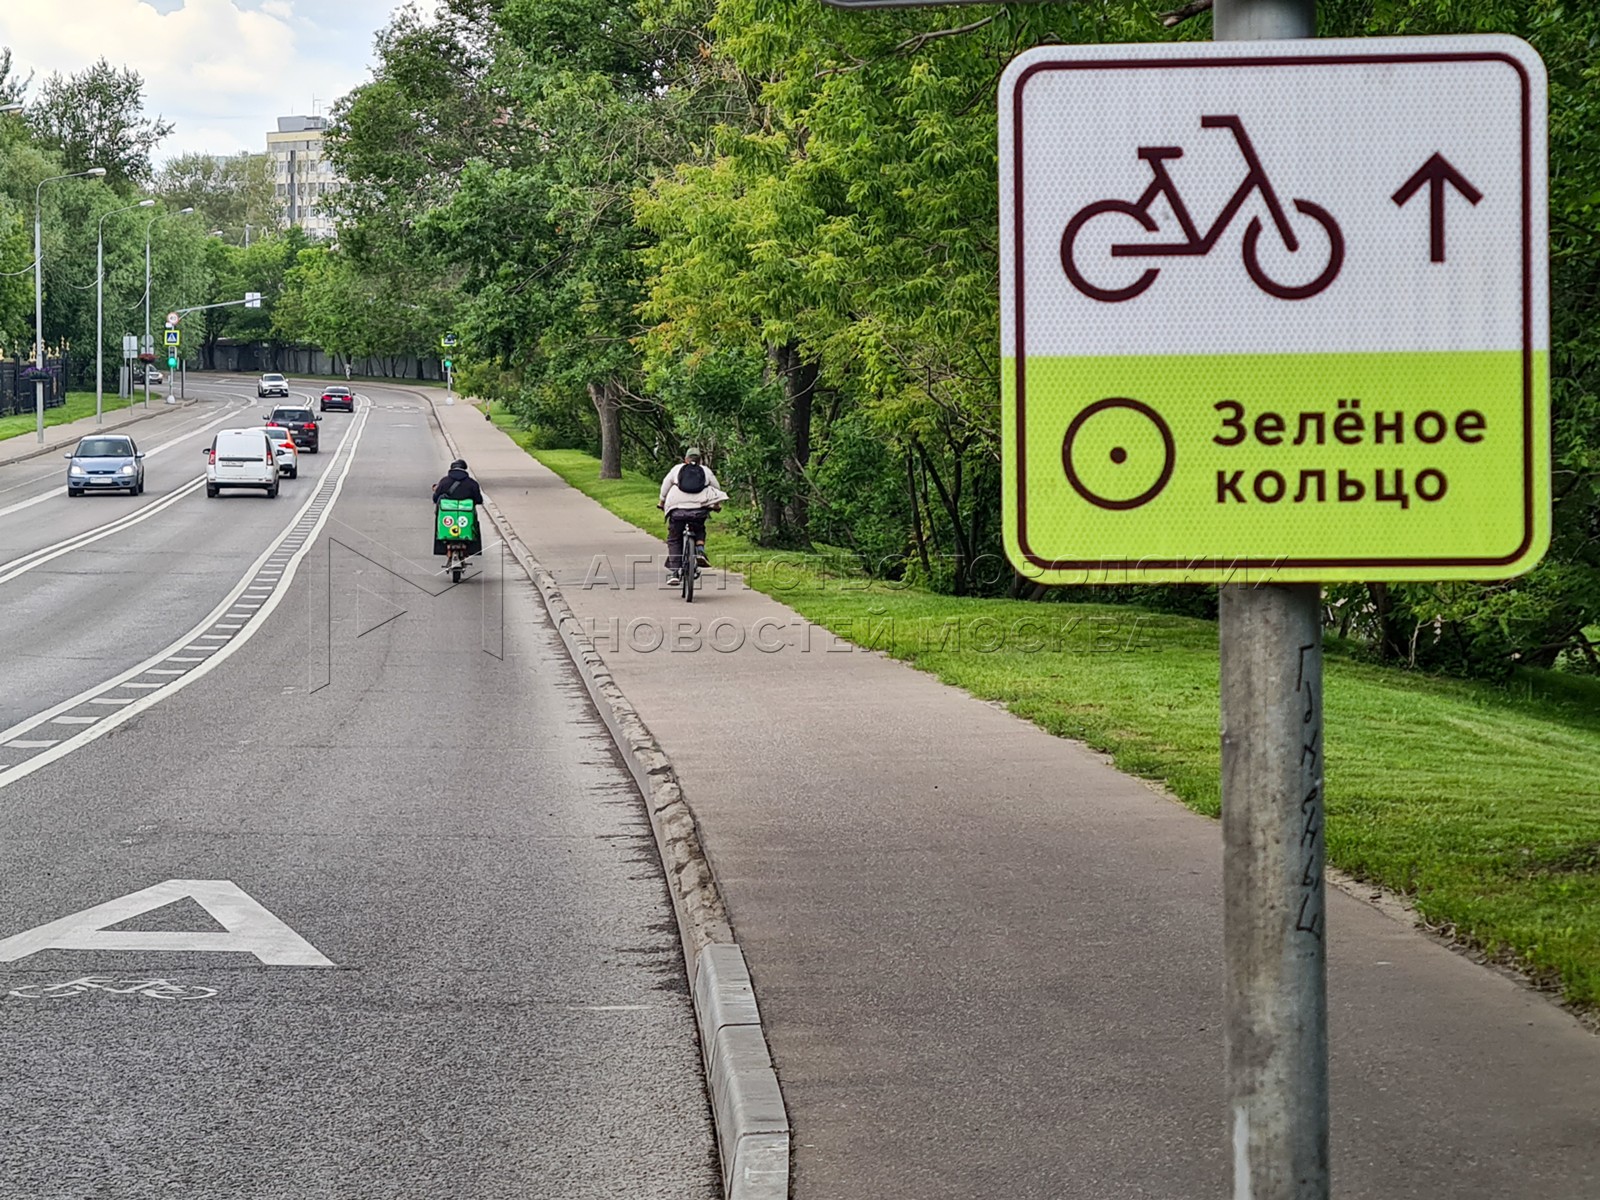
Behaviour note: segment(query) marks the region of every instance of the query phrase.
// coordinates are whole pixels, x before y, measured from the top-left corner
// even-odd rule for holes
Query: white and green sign
[[[1044,583],[1509,578],[1535,565],[1550,539],[1545,70],[1534,50],[1516,38],[1480,37],[1039,47],[1012,62],[1000,86],[1004,501],[1008,552],[1019,571]]]

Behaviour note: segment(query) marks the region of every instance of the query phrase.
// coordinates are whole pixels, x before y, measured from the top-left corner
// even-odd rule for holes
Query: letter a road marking
[[[253,954],[265,965],[332,967],[333,963],[230,880],[169,880],[0,940],[0,962],[16,961],[47,949],[76,950],[194,952],[241,952]],[[111,931],[106,928],[187,898],[195,901],[228,932]]]

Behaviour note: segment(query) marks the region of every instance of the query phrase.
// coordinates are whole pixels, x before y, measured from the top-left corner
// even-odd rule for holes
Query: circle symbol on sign
[[[1120,396],[1098,400],[1081,410],[1070,423],[1063,438],[1062,459],[1066,476],[1073,489],[1085,500],[1099,508],[1118,511],[1137,508],[1153,500],[1169,482],[1175,466],[1176,450],[1172,431],[1158,413],[1140,401]]]

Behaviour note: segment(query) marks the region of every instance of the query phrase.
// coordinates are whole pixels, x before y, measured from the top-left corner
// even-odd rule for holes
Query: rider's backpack
[[[683,465],[678,474],[676,482],[677,488],[686,495],[696,495],[705,490],[707,482],[705,469],[699,464],[691,462]]]

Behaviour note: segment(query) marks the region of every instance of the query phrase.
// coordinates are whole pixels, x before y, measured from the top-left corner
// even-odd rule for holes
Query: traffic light
[[[176,369],[178,365],[178,361],[175,356],[169,356],[167,360],[169,369]]]
[[[453,366],[452,360],[447,358],[443,362],[444,367],[447,369],[451,369]]]

